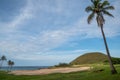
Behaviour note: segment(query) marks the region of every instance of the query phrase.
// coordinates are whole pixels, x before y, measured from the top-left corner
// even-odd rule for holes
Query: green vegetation
[[[107,56],[105,54],[97,52],[92,52],[94,53],[87,53],[79,57],[73,61],[69,64],[65,63],[60,63],[54,67],[74,67],[74,65],[71,64],[75,64],[80,64],[76,66],[76,65],[75,66],[75,67],[86,66],[90,66],[91,68],[91,70],[87,71],[83,71],[68,73],[57,73],[45,75],[34,75],[30,76],[24,75],[17,75],[9,74],[9,73],[4,71],[0,71],[0,80],[107,80],[105,79],[112,80],[119,80],[120,78],[120,64],[118,64],[115,66],[118,72],[118,74],[111,75],[110,73],[110,69],[108,63]],[[112,58],[112,61],[115,61],[112,63],[118,63],[120,60],[120,58]],[[8,63],[12,62],[9,59]]]
[[[80,56],[71,62],[70,64],[78,65],[81,64],[89,64],[100,63],[104,63],[102,62],[107,61],[107,56],[105,54],[98,52],[90,52],[92,53],[87,53]]]
[[[56,67],[70,67],[71,65],[67,63],[58,63],[60,64],[53,66]]]
[[[112,57],[112,60],[113,64],[120,64],[120,58],[116,58]],[[108,64],[108,60],[105,60],[104,63],[107,64]]]
[[[64,74],[66,73],[60,73],[45,75],[41,75],[27,76],[23,75],[19,76],[10,74],[6,73],[8,72],[0,71],[0,80],[119,80],[120,78],[120,65],[117,65],[115,66],[118,72],[118,74],[111,75],[110,73],[110,69],[108,65],[98,65],[94,64],[93,66],[92,64],[93,68],[92,67],[90,71],[75,72],[69,73]]]

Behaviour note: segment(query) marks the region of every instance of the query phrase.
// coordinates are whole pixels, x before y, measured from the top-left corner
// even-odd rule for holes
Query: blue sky
[[[53,65],[57,64],[61,62],[67,62],[67,63],[71,61],[77,57],[87,52],[104,52],[105,54],[105,49],[100,29],[97,25],[95,19],[92,21],[91,25],[87,25],[87,17],[89,14],[85,12],[85,10],[86,6],[91,5],[90,0],[0,0],[0,56],[4,55],[9,59],[14,60],[16,65],[21,66],[25,65],[26,66],[30,65],[34,66]],[[116,57],[120,57],[120,53],[119,55],[120,49],[120,15],[119,17],[120,9],[120,5],[119,7],[120,0],[109,0],[110,4],[116,7],[114,11],[110,11],[114,16],[114,18],[109,17],[105,16],[106,22],[104,26],[104,30],[106,35],[110,51],[112,56]]]

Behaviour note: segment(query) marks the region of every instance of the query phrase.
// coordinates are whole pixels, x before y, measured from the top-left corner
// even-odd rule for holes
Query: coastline
[[[51,66],[13,66],[11,70],[11,71],[18,70],[36,70],[49,68]],[[6,71],[7,71],[9,67],[7,66],[5,66],[0,69]]]

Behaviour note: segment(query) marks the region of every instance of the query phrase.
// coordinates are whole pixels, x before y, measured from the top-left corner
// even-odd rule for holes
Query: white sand
[[[10,74],[19,75],[41,75],[55,73],[68,73],[72,72],[83,71],[88,70],[91,68],[89,67],[83,67],[71,68],[67,67],[69,68],[59,68],[51,69],[47,69],[33,70],[18,70],[10,72]]]

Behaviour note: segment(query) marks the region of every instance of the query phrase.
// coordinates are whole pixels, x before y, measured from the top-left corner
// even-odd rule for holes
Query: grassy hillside
[[[80,56],[71,62],[70,64],[75,64],[73,65],[82,64],[88,64],[97,63],[101,63],[107,60],[107,56],[105,54],[98,52],[94,52],[90,53],[87,53],[83,55]]]

